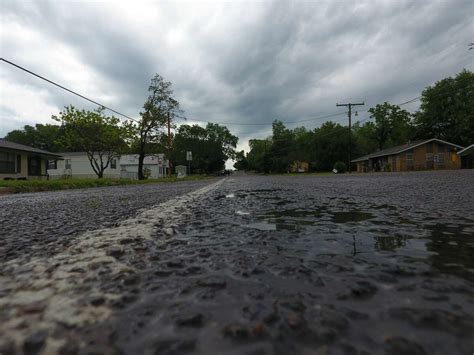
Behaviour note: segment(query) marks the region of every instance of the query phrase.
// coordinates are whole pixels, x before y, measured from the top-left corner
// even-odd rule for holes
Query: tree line
[[[157,73],[151,80],[148,90],[149,94],[145,102],[139,119],[122,122],[114,116],[106,116],[104,107],[91,111],[78,109],[72,106],[65,107],[63,111],[51,117],[59,124],[38,124],[34,126],[26,125],[23,129],[10,131],[5,137],[6,140],[53,152],[85,152],[96,175],[101,178],[113,159],[122,154],[138,154],[138,179],[147,178],[143,168],[146,155],[164,154],[172,166],[186,163],[186,151],[193,151],[192,169],[198,173],[212,173],[224,168],[226,160],[234,156],[238,138],[230,133],[226,127],[210,123],[205,127],[186,125],[180,125],[174,137],[168,134],[168,127],[176,128],[175,118],[182,112],[179,102],[173,97],[172,84]]]
[[[59,124],[39,124],[10,132],[5,136],[6,140],[53,152],[86,152],[93,169],[100,179],[114,157],[120,154],[137,154],[139,158],[139,178],[144,179],[143,163],[145,156],[163,153],[172,165],[187,165],[186,152],[191,151],[193,155],[191,166],[193,172],[209,174],[223,169],[228,158],[236,160],[234,167],[240,170],[253,170],[259,172],[287,172],[294,161],[308,161],[312,171],[331,171],[337,161],[348,164],[348,153],[350,149],[353,158],[404,143],[411,140],[437,138],[464,146],[474,143],[474,73],[464,70],[454,77],[448,77],[422,90],[420,110],[412,114],[398,106],[385,102],[369,109],[368,114],[372,120],[364,123],[356,121],[350,133],[347,127],[330,120],[312,131],[302,127],[287,129],[282,121],[274,120],[272,127],[272,135],[265,139],[250,139],[248,153],[235,151],[238,140],[225,126],[210,123],[205,127],[184,124],[177,127],[175,121],[181,112],[180,104],[173,96],[172,84],[157,74],[151,79],[146,99],[139,119],[122,122],[114,116],[106,116],[103,107],[93,111],[80,110],[70,106],[53,117]],[[176,130],[175,135],[168,135],[167,125]]]
[[[272,127],[272,135],[265,139],[251,139],[249,143],[250,151],[246,154],[242,151],[236,153],[236,162],[234,167],[239,170],[252,170],[260,172],[287,172],[294,161],[308,161],[312,171],[331,171],[336,163],[341,162],[348,164],[348,151],[352,152],[352,158],[360,156],[415,140],[437,138],[463,146],[467,146],[474,143],[474,72],[464,70],[454,77],[448,77],[422,90],[420,109],[414,113],[410,113],[399,106],[385,102],[369,109],[368,114],[372,120],[364,123],[356,121],[350,133],[348,127],[332,121],[326,122],[316,129],[309,130],[304,127],[289,129],[280,121],[274,120]]]

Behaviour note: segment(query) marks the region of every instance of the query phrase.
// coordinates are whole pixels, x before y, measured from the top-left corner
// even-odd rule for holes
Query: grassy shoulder
[[[137,180],[125,179],[109,179],[105,178],[101,179],[66,179],[44,180],[0,180],[0,194],[5,193],[18,193],[46,191],[74,189],[109,186],[131,185],[146,184],[169,183],[185,181],[201,180],[210,178],[210,176],[202,175],[192,175],[181,178],[173,177],[169,178],[169,177],[158,179]]]

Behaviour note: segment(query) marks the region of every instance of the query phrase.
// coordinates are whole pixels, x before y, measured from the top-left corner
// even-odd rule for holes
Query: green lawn
[[[167,178],[142,180],[120,179],[66,179],[44,180],[0,180],[0,193],[14,193],[31,192],[57,190],[86,188],[106,186],[129,185],[143,184],[164,183],[169,183],[182,181],[201,180],[211,177],[204,175],[192,175],[179,179],[175,177]]]

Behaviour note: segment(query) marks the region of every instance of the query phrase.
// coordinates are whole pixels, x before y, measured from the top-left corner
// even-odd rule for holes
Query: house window
[[[413,166],[413,153],[407,153],[406,156],[406,162],[407,166]]]
[[[433,162],[434,157],[433,153],[427,153],[426,156],[426,161],[429,162]]]
[[[71,169],[71,161],[70,159],[66,159],[65,162],[65,169]]]
[[[33,176],[40,176],[41,174],[41,158],[37,157],[29,157],[28,160],[28,175]]]
[[[116,169],[116,159],[112,159],[111,162],[111,169]]]
[[[17,162],[16,171],[17,173],[21,173],[21,154],[18,154],[17,157]]]
[[[439,153],[438,156],[438,162],[436,162],[440,165],[442,165],[446,162],[445,161],[444,153]]]
[[[16,154],[12,153],[4,152],[0,152],[0,173],[15,173],[16,171]]]
[[[50,170],[57,169],[57,160],[48,160],[48,162],[47,169]]]

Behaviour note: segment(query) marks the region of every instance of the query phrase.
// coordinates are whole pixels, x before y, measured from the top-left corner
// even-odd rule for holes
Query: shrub
[[[338,173],[345,173],[347,170],[346,164],[343,162],[339,161],[334,164],[334,169],[336,169]]]

